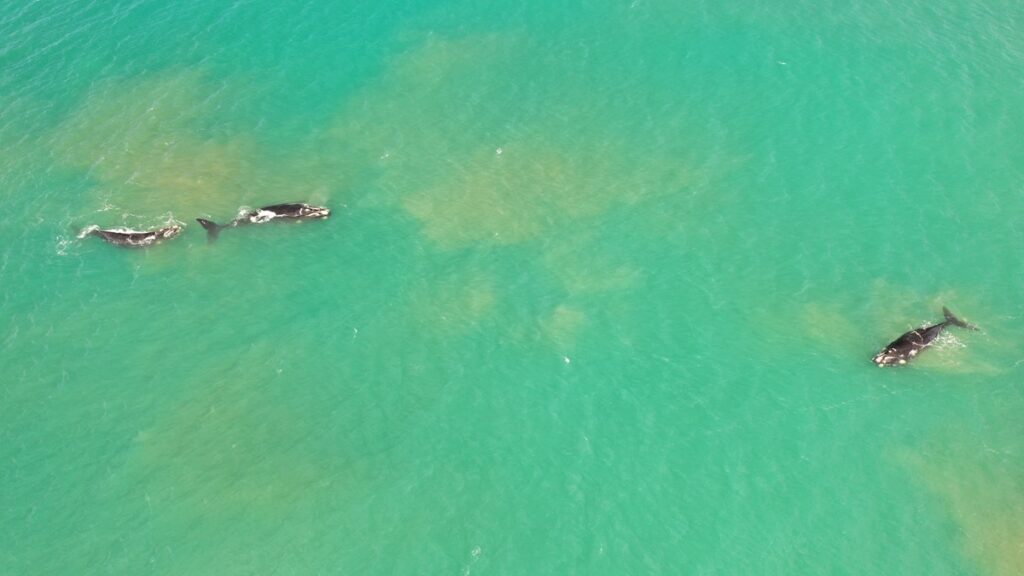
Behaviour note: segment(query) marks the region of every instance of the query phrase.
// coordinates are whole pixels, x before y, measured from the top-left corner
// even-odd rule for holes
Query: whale
[[[329,217],[331,212],[329,208],[298,202],[267,206],[252,210],[242,210],[235,219],[226,224],[218,224],[210,220],[202,218],[196,219],[208,233],[208,242],[214,242],[222,229],[252,224],[262,224],[276,220],[289,221],[297,221],[323,219]]]
[[[94,225],[83,229],[77,237],[97,236],[111,244],[124,247],[141,248],[148,247],[178,236],[182,230],[182,225],[172,225],[154,230],[142,231],[122,227],[106,229]]]
[[[921,351],[930,346],[941,333],[950,325],[977,331],[977,327],[959,319],[947,308],[943,306],[944,321],[937,324],[921,327],[907,332],[889,344],[873,357],[873,361],[878,367],[899,366],[905,365],[918,356]]]

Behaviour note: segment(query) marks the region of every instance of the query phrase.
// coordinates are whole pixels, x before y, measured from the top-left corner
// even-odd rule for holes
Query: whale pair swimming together
[[[921,351],[930,346],[943,331],[950,325],[973,330],[979,330],[976,326],[963,321],[958,318],[947,308],[943,307],[945,321],[935,325],[925,326],[906,332],[888,345],[884,349],[874,356],[873,361],[878,367],[896,366],[905,365],[916,357]]]
[[[228,224],[221,225],[200,217],[196,220],[207,230],[209,242],[216,240],[221,229],[250,224],[263,224],[274,220],[299,221],[310,219],[323,219],[329,217],[331,210],[325,207],[311,205],[304,203],[284,203],[242,212]],[[139,231],[126,228],[102,229],[98,226],[89,226],[79,234],[79,238],[90,236],[97,236],[114,245],[126,247],[147,247],[178,236],[182,230],[181,225],[171,225],[166,227],[149,231]]]

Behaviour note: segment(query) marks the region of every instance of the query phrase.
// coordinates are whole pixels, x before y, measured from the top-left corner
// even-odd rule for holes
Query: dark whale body
[[[244,211],[228,224],[221,225],[203,218],[196,219],[208,231],[208,241],[213,242],[218,236],[221,229],[251,224],[261,224],[276,220],[285,220],[300,221],[310,219],[323,219],[329,217],[331,210],[325,207],[315,206],[304,203],[287,203],[263,207],[255,210]]]
[[[889,344],[873,358],[873,362],[880,367],[905,365],[914,358],[925,348],[931,345],[947,326],[952,325],[977,331],[976,327],[957,318],[954,314],[944,307],[943,311],[946,321],[938,324],[923,327],[907,332]]]
[[[92,226],[85,229],[80,233],[79,238],[83,238],[87,236],[98,236],[113,245],[138,248],[151,246],[164,240],[173,238],[180,234],[182,227],[178,225],[172,225],[160,229],[148,231],[140,231],[123,228],[102,229],[97,226]]]

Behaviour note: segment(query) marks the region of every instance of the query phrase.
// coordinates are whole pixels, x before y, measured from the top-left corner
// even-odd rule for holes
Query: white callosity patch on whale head
[[[327,207],[307,206],[302,209],[301,213],[303,217],[320,218],[328,218],[331,212]]]
[[[873,362],[881,367],[890,366],[898,364],[906,364],[906,361],[902,355],[890,353],[884,351],[879,353],[873,358]]]
[[[163,238],[172,238],[178,235],[182,231],[182,227],[178,225],[172,225],[161,230],[159,235]]]

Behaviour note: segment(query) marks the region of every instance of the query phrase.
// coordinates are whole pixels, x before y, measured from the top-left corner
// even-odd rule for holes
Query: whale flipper
[[[195,219],[201,224],[208,234],[207,238],[209,243],[215,242],[219,235],[220,229],[224,227],[212,221],[201,218]]]
[[[943,306],[943,313],[945,317],[946,322],[952,324],[956,326],[973,330],[978,330],[978,327],[972,324],[963,321],[958,318],[947,308]]]

